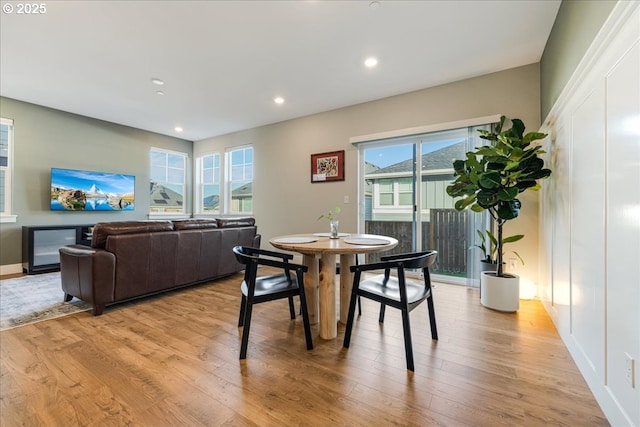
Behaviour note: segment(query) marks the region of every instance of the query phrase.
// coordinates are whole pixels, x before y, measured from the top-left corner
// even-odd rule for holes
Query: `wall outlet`
[[[509,270],[511,271],[515,271],[517,267],[516,258],[509,258]]]
[[[349,202],[349,196],[344,196],[343,201],[343,203],[348,204]]]
[[[632,388],[635,388],[635,361],[628,353],[624,353],[625,364],[624,365],[625,373],[625,377],[626,381],[630,384]]]

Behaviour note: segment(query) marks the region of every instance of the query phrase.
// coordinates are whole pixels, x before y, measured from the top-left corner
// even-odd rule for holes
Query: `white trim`
[[[501,115],[487,116],[437,124],[395,130],[359,136],[351,137],[348,141],[354,145],[367,142],[386,139],[404,137],[414,135],[450,130],[461,128],[483,125],[490,123],[496,123],[500,121]]]
[[[9,127],[8,140],[7,166],[2,168],[5,172],[5,184],[4,193],[5,197],[4,204],[4,211],[0,213],[1,216],[0,223],[15,222],[17,217],[13,214],[13,191],[14,165],[14,146],[15,142],[14,137],[14,120],[0,117],[0,124],[4,125]]]
[[[148,215],[148,219],[155,220],[162,220],[183,219],[187,219],[191,218],[191,214],[171,213],[149,213]]]
[[[547,217],[551,223],[541,224],[540,236],[548,235],[549,239],[541,253],[547,252],[547,265],[540,267],[548,272],[541,295],[541,302],[554,323],[560,336],[609,422],[613,425],[640,426],[637,412],[631,412],[636,408],[633,404],[638,401],[638,390],[611,380],[612,376],[622,372],[622,359],[615,356],[620,347],[611,347],[609,337],[614,335],[609,311],[616,309],[608,299],[610,275],[606,272],[610,268],[606,255],[610,251],[607,233],[606,200],[602,206],[605,211],[604,223],[605,259],[597,261],[603,263],[604,281],[603,313],[589,320],[589,324],[577,323],[574,317],[574,297],[572,293],[572,269],[578,269],[582,264],[564,266],[565,256],[556,256],[553,243],[558,233],[558,226],[568,223],[570,238],[573,233],[571,220],[573,205],[571,200],[567,201],[571,207],[562,217],[564,221],[553,218],[553,201],[540,200],[542,212],[550,211]],[[603,107],[604,123],[595,132],[602,130],[605,137],[609,119],[606,104],[606,81],[610,72],[629,51],[640,43],[640,2],[620,0],[615,6],[571,76],[543,122],[542,131],[550,134],[549,146],[552,156],[564,157],[570,165],[575,151],[579,149],[572,133],[576,110],[589,96],[595,87],[602,92],[599,106]],[[576,336],[576,331],[586,329],[597,331],[601,327],[603,336],[599,338],[599,351],[603,352],[603,362],[595,366]],[[572,171],[559,171],[564,175],[555,185],[571,184]],[[568,277],[568,286],[555,284],[556,268],[562,281]],[[572,242],[568,242],[568,248],[561,248],[558,252],[564,251],[571,256]],[[631,329],[627,332],[615,330],[615,335],[631,336]],[[565,288],[569,288],[566,299],[557,297]],[[605,169],[604,181],[606,195],[608,174]],[[629,317],[636,313],[630,304],[630,310]],[[571,199],[571,187],[566,195]],[[609,143],[606,137],[604,143],[607,147]],[[601,208],[594,204],[594,209]],[[630,393],[634,394],[628,399]]]
[[[188,160],[191,156],[186,152],[173,150],[162,148],[152,146],[151,148],[150,146],[150,150],[162,152],[172,154],[184,156]]]
[[[0,214],[0,223],[16,223],[17,221],[17,215]]]
[[[10,265],[0,265],[0,275],[18,274],[23,272],[22,268],[22,264],[12,264]]]

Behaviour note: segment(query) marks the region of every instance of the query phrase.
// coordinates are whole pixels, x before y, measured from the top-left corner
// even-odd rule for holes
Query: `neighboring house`
[[[365,205],[367,207],[366,220],[397,220],[411,221],[413,212],[413,185],[414,163],[413,159],[409,159],[383,168],[379,168],[372,164],[364,165],[368,168],[365,173],[366,189],[366,198]],[[452,163],[454,159],[462,159],[466,150],[466,141],[462,141],[423,155],[421,160],[422,168],[420,175],[422,181],[421,208],[424,214],[428,215],[429,209],[453,209],[453,199],[446,194],[446,188],[453,180],[453,172]]]
[[[204,211],[215,211],[219,209],[219,205],[220,201],[219,195],[214,195],[206,197],[203,200],[203,207]]]
[[[234,212],[253,212],[253,200],[252,183],[248,183],[232,190],[231,211]]]
[[[162,212],[182,212],[183,199],[182,195],[162,185],[155,182],[150,182],[150,211],[155,213]]]

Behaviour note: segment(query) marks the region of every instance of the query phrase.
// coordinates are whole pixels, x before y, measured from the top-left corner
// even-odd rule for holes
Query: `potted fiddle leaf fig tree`
[[[503,115],[493,131],[480,130],[482,140],[487,140],[489,144],[477,148],[473,151],[467,152],[465,160],[454,160],[453,164],[455,181],[445,189],[449,195],[457,199],[454,205],[456,210],[461,211],[468,208],[475,212],[488,211],[494,222],[497,232],[496,239],[496,272],[482,272],[481,277],[481,303],[488,307],[503,311],[516,311],[519,307],[519,280],[518,276],[504,272],[504,244],[521,239],[515,236],[503,237],[503,226],[509,221],[518,217],[521,205],[518,195],[527,190],[538,190],[540,186],[539,181],[548,178],[551,174],[551,170],[544,167],[544,160],[538,156],[544,153],[542,147],[532,142],[545,138],[547,134],[536,132],[524,133],[525,125],[520,119],[511,119],[511,128],[503,130],[506,119]],[[497,282],[495,290],[487,288]]]
[[[480,271],[496,271],[497,266],[498,240],[490,230],[480,231],[482,230],[476,230],[477,234],[478,234],[480,243],[471,246],[469,249],[479,248],[483,256],[483,257],[480,261]],[[514,235],[502,238],[503,245],[521,240],[524,236],[523,234]],[[524,266],[524,261],[520,255],[515,251],[511,251],[520,261]]]

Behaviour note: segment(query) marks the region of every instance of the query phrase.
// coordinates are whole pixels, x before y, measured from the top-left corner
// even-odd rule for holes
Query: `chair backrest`
[[[291,270],[306,272],[309,267],[306,266],[288,262],[294,258],[292,254],[285,253],[244,246],[237,246],[233,248],[233,252],[238,262],[248,266],[245,270],[256,269],[258,265],[263,265],[285,269],[287,276]]]
[[[237,261],[245,265],[247,265],[251,260],[252,259],[249,248],[241,246],[236,246],[233,248],[233,252],[235,256]]]
[[[384,262],[391,262],[398,266],[401,264],[404,269],[427,269],[433,265],[437,256],[438,252],[434,250],[430,251],[409,253],[386,256],[380,259]]]

